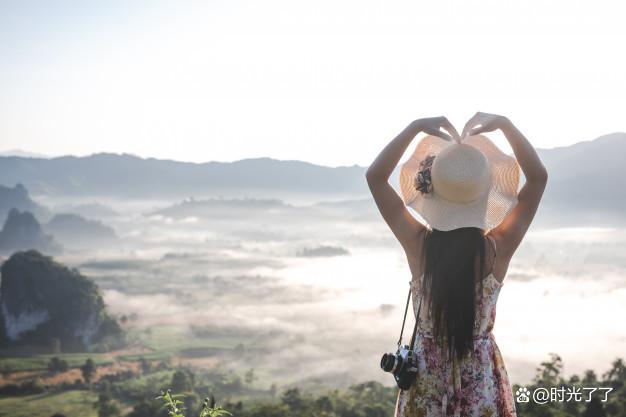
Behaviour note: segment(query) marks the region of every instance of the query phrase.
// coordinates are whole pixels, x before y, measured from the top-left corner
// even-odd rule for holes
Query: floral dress
[[[490,273],[483,281],[482,297],[478,297],[480,286],[476,289],[477,307],[481,317],[474,326],[474,345],[473,356],[461,360],[447,360],[444,354],[440,353],[440,348],[432,337],[432,323],[424,297],[414,347],[418,360],[418,377],[408,390],[399,390],[395,408],[394,417],[441,417],[445,416],[470,417],[517,417],[512,391],[504,362],[492,332],[496,314],[496,303],[502,284]],[[421,294],[421,282],[411,280],[414,316],[417,315],[418,300]]]

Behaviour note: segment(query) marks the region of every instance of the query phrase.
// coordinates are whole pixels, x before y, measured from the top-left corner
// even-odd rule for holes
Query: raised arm
[[[418,133],[422,131],[452,141],[451,135],[441,131],[440,127],[444,128],[454,136],[455,140],[460,140],[459,134],[445,117],[435,117],[414,120],[384,148],[367,170],[366,177],[368,185],[378,208],[385,221],[403,247],[408,256],[416,253],[417,235],[426,228],[408,211],[402,199],[391,186],[388,181],[392,173],[408,146]]]
[[[498,251],[508,257],[512,256],[526,233],[534,217],[546,186],[548,175],[547,171],[533,147],[523,134],[519,131],[507,117],[479,112],[469,121],[463,132],[463,136],[476,134],[497,129],[501,129],[511,146],[515,156],[525,177],[525,182],[518,194],[518,203],[499,225],[494,228],[489,232],[498,242]],[[482,127],[471,127],[480,122]]]

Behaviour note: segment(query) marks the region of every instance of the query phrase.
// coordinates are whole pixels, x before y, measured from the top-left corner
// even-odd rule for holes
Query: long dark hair
[[[430,312],[433,322],[433,336],[440,346],[447,349],[450,359],[455,355],[460,359],[473,350],[473,331],[476,314],[475,287],[479,285],[481,295],[485,265],[485,235],[482,229],[474,227],[464,227],[448,231],[433,229],[426,234],[424,250],[425,262],[424,281],[425,301],[428,297],[430,304]],[[477,257],[479,262],[478,274],[476,263]]]

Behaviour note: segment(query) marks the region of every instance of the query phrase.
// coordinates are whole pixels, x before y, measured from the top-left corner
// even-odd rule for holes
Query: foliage
[[[118,404],[113,399],[109,393],[105,391],[100,393],[97,401],[93,404],[94,408],[98,410],[98,417],[119,417],[121,413],[121,410]]]
[[[50,350],[53,339],[66,352],[92,350],[101,351],[120,346],[125,342],[125,335],[118,322],[108,314],[101,294],[97,285],[74,268],[69,268],[50,257],[35,250],[17,251],[1,266],[0,302],[5,315],[0,322],[0,345],[12,346],[19,345],[45,346]],[[7,321],[25,312],[36,312],[46,319],[34,328],[19,334],[10,335],[6,333],[8,326]]]
[[[0,357],[0,373],[7,373],[25,371],[45,371],[49,370],[50,361],[53,357],[57,357],[68,364],[69,368],[78,368],[85,362],[87,358],[92,358],[96,364],[100,366],[109,365],[114,363],[114,359],[100,354],[76,353],[65,353],[56,355],[44,354],[32,354],[24,357],[21,352],[19,356],[6,356]]]
[[[253,367],[245,373],[244,378],[245,383],[249,385],[252,385],[254,381],[258,379],[259,378],[255,375]]]
[[[37,394],[25,396],[9,397],[0,398],[0,415],[8,417],[33,417],[37,416],[48,417],[55,414],[59,414],[69,417],[75,416],[82,417],[97,417],[97,410],[93,408],[93,404],[97,399],[97,395],[90,391],[82,390],[69,390],[71,391],[45,393],[45,395]]]
[[[582,377],[574,374],[567,379],[562,375],[563,364],[560,356],[551,352],[549,360],[542,362],[536,370],[537,372],[532,384],[523,386],[532,393],[538,388],[546,388],[563,387],[567,390],[571,390],[587,388],[599,388],[604,387],[612,389],[607,396],[607,401],[603,401],[597,396],[592,396],[591,401],[549,401],[542,405],[531,400],[525,403],[517,402],[518,414],[527,417],[542,417],[546,416],[557,417],[621,417],[626,415],[626,367],[622,358],[618,358],[612,362],[610,369],[599,378],[592,370],[587,370]],[[513,389],[514,394],[521,386],[515,383]]]
[[[56,373],[61,372],[65,372],[69,369],[69,365],[68,362],[55,356],[51,358],[48,364],[48,370],[51,372]]]
[[[169,416],[174,417],[185,417],[184,412],[184,402],[179,399],[185,396],[181,394],[172,394],[170,388],[166,391],[161,391],[161,395],[155,398],[158,399],[162,399],[164,403],[164,407],[168,410]],[[202,407],[199,414],[199,417],[219,417],[232,415],[233,414],[221,407],[215,407],[214,400],[206,398],[203,403]]]
[[[91,358],[88,358],[83,366],[81,366],[81,370],[82,376],[85,382],[85,383],[90,384],[92,379],[95,374],[96,370],[96,366],[94,362]]]
[[[194,374],[190,371],[186,369],[179,369],[173,374],[171,383],[172,389],[178,392],[188,392],[192,390],[195,382],[195,378]]]
[[[11,417],[33,416],[37,415],[48,416],[56,412],[84,417],[118,417],[120,410],[133,409],[125,417],[208,417],[225,416],[248,417],[392,417],[398,387],[371,381],[355,384],[346,389],[332,389],[326,392],[314,394],[293,386],[278,390],[276,384],[266,384],[264,389],[253,388],[247,384],[240,386],[241,377],[217,368],[197,373],[183,367],[159,370],[155,367],[148,373],[125,373],[99,378],[92,386],[93,391],[86,390],[84,386],[45,387],[34,379],[22,393],[7,391],[0,399],[0,410],[11,410]],[[589,402],[549,402],[545,404],[515,402],[519,415],[526,417],[626,417],[626,367],[622,359],[615,359],[607,372],[597,374],[591,371],[566,378],[563,374],[563,362],[558,355],[553,354],[537,367],[536,375],[531,384],[524,386],[533,392],[536,387],[574,386],[613,387],[606,403],[595,399]],[[24,397],[34,389],[47,391],[44,395]],[[164,406],[154,399],[154,392],[162,389],[160,398]],[[215,406],[215,397],[223,398],[222,408]],[[48,397],[50,401],[49,407],[40,412]],[[74,402],[55,400],[58,398],[74,398]],[[89,398],[89,410],[85,409],[85,398]],[[514,393],[520,386],[513,385]],[[180,391],[172,388],[176,383]],[[164,390],[171,386],[173,391]]]

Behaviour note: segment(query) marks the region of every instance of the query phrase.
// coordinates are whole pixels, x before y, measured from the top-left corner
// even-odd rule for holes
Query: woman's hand
[[[413,122],[419,130],[432,135],[437,136],[449,141],[455,141],[459,142],[461,138],[457,131],[444,115],[438,117],[434,117],[417,119]],[[447,133],[443,132],[439,129],[442,127],[449,132]]]
[[[504,128],[510,121],[504,116],[480,112],[477,112],[473,117],[469,119],[464,128],[461,138],[462,139],[469,136]]]

